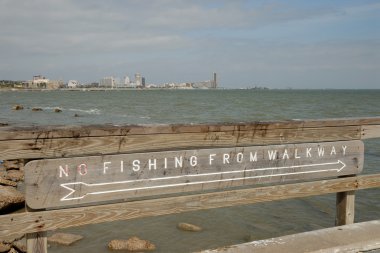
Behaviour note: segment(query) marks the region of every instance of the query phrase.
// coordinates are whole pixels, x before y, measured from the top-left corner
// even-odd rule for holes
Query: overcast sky
[[[294,1],[205,1],[165,0],[161,1],[83,0],[0,0],[0,79],[30,80],[33,75],[41,74],[50,79],[77,80],[83,83],[96,81],[105,76],[123,77],[127,75],[133,77],[136,72],[142,73],[148,83],[180,82],[201,81],[211,79],[212,72],[217,72],[220,86],[234,88],[258,85],[273,88],[380,88],[380,1],[356,0]]]

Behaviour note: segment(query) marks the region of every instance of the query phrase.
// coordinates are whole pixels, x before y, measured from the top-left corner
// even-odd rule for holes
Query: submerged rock
[[[143,240],[135,236],[134,236],[126,240],[111,240],[108,245],[109,249],[114,250],[126,250],[134,252],[139,251],[151,251],[156,249],[156,246],[152,243],[146,240]]]
[[[202,231],[202,228],[198,226],[192,224],[186,223],[179,223],[177,226],[178,229],[185,231],[195,232],[199,232]]]
[[[7,209],[13,209],[18,207],[22,204],[24,203],[25,199],[23,194],[15,189],[14,187],[8,186],[0,186],[0,213],[6,210]]]
[[[11,108],[14,110],[23,110],[24,108],[22,105],[18,104],[16,105],[15,105]]]
[[[84,238],[82,237],[84,236],[74,234],[64,233],[56,233],[51,236],[47,238],[48,242],[58,243],[59,244],[68,246]]]
[[[41,108],[35,107],[30,110],[34,111],[43,111],[43,109]]]

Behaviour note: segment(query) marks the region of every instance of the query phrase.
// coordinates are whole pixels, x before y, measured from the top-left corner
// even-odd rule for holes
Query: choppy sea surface
[[[152,124],[238,122],[296,119],[306,119],[380,116],[380,90],[112,90],[107,91],[44,91],[22,92],[0,91],[0,122],[15,125],[57,125],[120,124]],[[256,240],[334,226],[335,210],[335,195],[321,196],[225,208],[117,222],[106,223],[62,230],[83,235],[84,239],[68,247],[51,245],[48,252],[108,252],[107,243],[113,239],[126,239],[134,234],[156,244],[157,248],[156,252],[190,252],[246,242],[248,240]],[[356,222],[380,218],[380,189],[358,191],[356,198]],[[365,158],[364,173],[380,173],[380,139],[365,141]],[[180,231],[175,227],[180,221],[200,225],[204,230],[198,233]],[[13,112],[12,105],[20,104],[24,106],[24,110]],[[31,108],[41,108],[42,111],[33,112]],[[61,108],[61,113],[54,112],[54,108]]]

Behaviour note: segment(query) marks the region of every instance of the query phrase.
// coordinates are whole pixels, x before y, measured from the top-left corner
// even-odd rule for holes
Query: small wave
[[[125,118],[129,118],[136,119],[137,117],[137,115],[119,114],[121,115],[117,114],[114,114],[114,116],[119,117]],[[147,116],[138,116],[139,119],[151,119],[151,117]]]
[[[58,106],[54,107],[40,107],[36,106],[35,108],[40,108],[44,110],[53,110],[57,108],[62,110],[63,108]],[[35,107],[30,107],[33,108]]]
[[[85,113],[89,114],[93,114],[97,115],[101,114],[101,111],[100,110],[95,108],[95,109],[84,110],[84,109],[69,108],[68,110],[71,111]]]
[[[78,112],[82,113],[91,114],[99,115],[101,112],[100,110],[95,108],[96,109],[92,109],[86,110],[82,109],[72,108],[66,109],[62,107],[57,106],[55,107],[40,107],[41,109],[46,110],[52,110],[57,109],[57,108],[62,110],[63,111],[67,110],[68,111]]]

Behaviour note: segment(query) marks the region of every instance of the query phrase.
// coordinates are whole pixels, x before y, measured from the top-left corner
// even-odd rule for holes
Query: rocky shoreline
[[[16,212],[25,212],[25,196],[24,173],[24,166],[28,161],[22,159],[17,160],[10,160],[4,161],[0,160],[0,215],[10,214]],[[155,244],[147,240],[142,239],[136,236],[131,236],[130,238],[124,239],[114,239],[107,243],[108,249],[112,251],[116,251],[121,250],[131,252],[138,252],[153,251],[157,248]],[[25,253],[27,250],[25,234],[21,236],[6,240],[0,239],[0,253]],[[51,235],[47,238],[48,244],[56,244],[68,247],[84,238],[82,235],[63,233],[58,232]],[[182,231],[199,232],[203,230],[201,227],[188,223],[180,222],[176,228]],[[24,106],[20,104],[17,104],[12,107],[12,110],[16,111],[25,110]],[[39,112],[44,110],[38,107],[34,107],[25,109],[30,109],[33,112]],[[54,108],[54,112],[58,113],[63,111],[59,108]],[[80,115],[75,114],[75,118]]]
[[[27,161],[21,159],[19,160],[0,161],[0,215],[16,212],[25,212],[25,198],[24,175],[24,165]],[[109,250],[114,251],[122,250],[130,252],[139,252],[154,251],[157,247],[154,243],[136,236],[125,239],[115,239],[105,243],[108,247]],[[21,236],[21,237],[5,240],[0,239],[0,253],[25,253],[27,248],[25,236]],[[48,243],[56,244],[68,247],[80,240],[85,239],[82,235],[62,233],[57,232],[48,237]],[[203,230],[200,226],[182,222],[177,224],[177,229],[186,232],[200,232]]]
[[[0,215],[16,212],[22,212],[25,206],[24,174],[24,160],[13,160],[11,161],[0,161]],[[8,240],[0,240],[0,253],[7,252],[11,253],[26,252],[26,240],[23,235],[21,238],[15,238]]]

